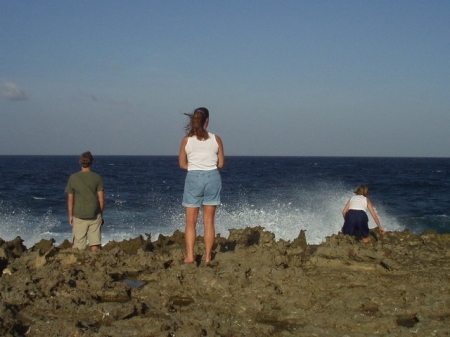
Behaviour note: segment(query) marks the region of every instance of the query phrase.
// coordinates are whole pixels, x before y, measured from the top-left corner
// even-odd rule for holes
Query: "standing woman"
[[[364,185],[359,185],[354,193],[357,194],[350,199],[345,206],[342,212],[345,221],[342,230],[343,234],[348,235],[353,235],[358,237],[362,237],[363,242],[370,242],[368,222],[368,217],[365,210],[368,209],[379,229],[381,234],[384,235],[386,231],[384,230],[369,198],[367,198],[369,191],[368,187]]]
[[[203,206],[204,237],[205,249],[205,254],[204,259],[206,263],[210,263],[212,256],[212,250],[215,238],[215,214],[217,205],[220,205],[220,193],[222,185],[220,174],[218,170],[224,166],[225,159],[223,145],[221,138],[207,131],[209,120],[209,112],[207,108],[202,107],[197,109],[191,114],[184,114],[190,117],[189,124],[185,127],[186,135],[182,140],[179,155],[179,162],[180,168],[188,171],[186,177],[182,204],[185,208],[186,214],[186,227],[185,232],[186,254],[184,263],[195,263],[194,248],[196,237],[196,228],[200,207]]]

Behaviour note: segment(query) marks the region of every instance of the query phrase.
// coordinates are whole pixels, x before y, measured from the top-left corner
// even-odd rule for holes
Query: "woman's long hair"
[[[191,119],[185,128],[186,134],[188,137],[196,136],[197,140],[205,140],[209,138],[208,131],[204,128],[206,121],[209,117],[209,110],[203,107],[201,107],[196,109],[193,113],[188,114],[184,113]]]

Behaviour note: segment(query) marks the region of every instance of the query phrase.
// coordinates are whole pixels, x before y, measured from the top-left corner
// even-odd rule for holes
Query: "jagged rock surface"
[[[0,239],[0,335],[41,337],[58,336],[109,336],[113,337],[144,336],[309,336],[450,336],[450,235],[431,232],[415,235],[408,232],[390,232],[381,237],[377,231],[371,231],[371,243],[365,244],[340,234],[329,237],[321,245],[308,245],[303,230],[293,242],[276,240],[274,235],[260,227],[230,231],[229,238],[216,237],[213,260],[209,265],[202,262],[200,253],[203,249],[202,237],[198,238],[196,249],[199,253],[196,264],[184,264],[184,233],[177,231],[171,236],[161,236],[153,243],[150,236],[108,243],[98,252],[81,252],[71,248],[67,241],[55,248],[53,240],[43,240],[28,250],[20,238],[7,242]]]

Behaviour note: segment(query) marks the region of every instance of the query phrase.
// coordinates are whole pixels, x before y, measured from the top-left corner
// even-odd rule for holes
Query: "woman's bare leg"
[[[209,263],[211,260],[212,249],[214,244],[215,238],[215,218],[216,206],[203,206],[203,210],[204,232],[205,254],[205,263]]]
[[[195,262],[194,251],[195,242],[196,238],[196,227],[199,211],[199,207],[185,207],[186,215],[186,221],[185,236],[186,252],[186,256],[184,260],[185,263],[191,263]]]

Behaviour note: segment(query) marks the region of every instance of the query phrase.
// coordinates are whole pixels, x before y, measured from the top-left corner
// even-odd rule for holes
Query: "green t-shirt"
[[[90,171],[88,172],[79,172],[72,174],[69,178],[68,183],[65,189],[65,193],[72,194],[74,195],[74,201],[73,216],[82,219],[89,219],[96,218],[101,211],[97,195],[97,192],[104,190],[103,180],[100,175]]]

